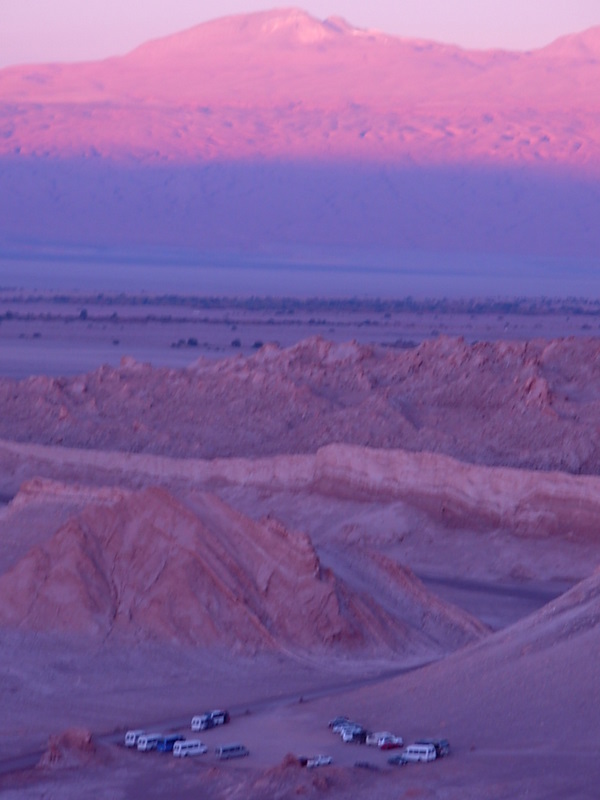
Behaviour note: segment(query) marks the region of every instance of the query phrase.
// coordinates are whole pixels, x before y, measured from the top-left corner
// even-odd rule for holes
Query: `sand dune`
[[[451,728],[457,747],[466,752],[470,746],[482,751],[503,747],[517,755],[522,747],[527,754],[565,751],[566,756],[576,759],[575,742],[585,743],[585,748],[597,746],[598,739],[594,716],[598,692],[594,654],[598,650],[600,633],[600,576],[597,572],[566,594],[527,618],[471,647],[427,668],[419,677],[409,676],[394,681],[383,691],[365,691],[362,702],[374,709],[374,716],[388,705],[385,699],[392,692],[410,701],[397,704],[406,717],[417,710],[421,728],[413,730],[415,735],[423,734],[429,725],[432,729]]]

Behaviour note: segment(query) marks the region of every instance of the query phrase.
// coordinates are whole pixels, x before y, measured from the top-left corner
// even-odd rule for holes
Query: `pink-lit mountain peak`
[[[11,68],[0,72],[0,102],[117,102],[121,107],[129,102],[157,102],[171,106],[194,103],[215,106],[302,103],[329,108],[355,102],[370,107],[394,109],[418,106],[477,108],[487,113],[489,104],[506,106],[522,99],[529,107],[550,100],[557,109],[580,104],[579,94],[594,105],[594,82],[586,75],[574,81],[562,72],[557,81],[548,79],[547,62],[560,56],[581,63],[582,55],[600,53],[600,28],[558,40],[553,45],[531,53],[510,53],[502,51],[468,51],[455,46],[393,36],[356,28],[338,17],[320,20],[295,7],[220,18],[145,44],[125,56],[92,63]]]
[[[320,20],[293,8],[224,17],[145,44],[125,56],[92,63],[14,68],[0,71],[0,106],[4,106],[8,135],[0,138],[0,153],[67,156],[95,153],[112,158],[128,157],[192,161],[228,158],[355,158],[400,163],[510,162],[574,164],[587,168],[599,162],[600,61],[589,56],[598,45],[600,27],[558,41],[546,48],[529,53],[477,51],[357,29],[339,18]]]
[[[159,244],[190,247],[253,246],[284,242],[389,247],[540,253],[598,253],[598,192],[595,178],[600,172],[600,58],[594,57],[600,32],[596,28],[534,52],[475,51],[361,30],[337,19],[321,21],[295,9],[222,18],[138,48],[125,56],[84,64],[18,67],[0,71],[0,146],[6,202],[0,209],[0,240]]]
[[[184,55],[188,56],[198,54],[198,49],[204,47],[216,48],[224,45],[228,47],[252,47],[257,46],[271,48],[307,47],[326,44],[344,37],[369,36],[367,32],[353,27],[339,16],[321,21],[299,8],[287,8],[241,15],[226,16],[200,24],[182,32],[148,42],[135,49],[127,58],[134,60],[167,56],[171,58]]]
[[[559,38],[546,47],[539,51],[540,55],[554,58],[558,57],[572,60],[579,59],[595,61],[600,62],[600,25],[598,25],[576,34],[567,35]]]

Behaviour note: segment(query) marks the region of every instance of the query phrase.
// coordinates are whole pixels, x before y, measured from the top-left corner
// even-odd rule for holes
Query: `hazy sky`
[[[215,17],[283,6],[299,6],[319,18],[339,14],[357,27],[373,28],[404,36],[414,36],[459,44],[468,47],[500,47],[514,49],[528,49],[544,45],[563,34],[576,32],[600,23],[600,0],[307,0],[279,3],[268,0],[0,0],[0,66],[16,63],[48,61],[95,59],[126,52],[146,40],[183,29]]]

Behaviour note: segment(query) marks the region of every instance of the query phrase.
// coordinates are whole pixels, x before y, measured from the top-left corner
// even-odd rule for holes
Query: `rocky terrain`
[[[0,379],[0,435],[13,440],[87,448],[205,458],[310,453],[329,443],[348,443],[376,448],[439,452],[475,463],[595,474],[600,468],[600,446],[596,424],[600,379],[600,351],[597,339],[584,338],[549,341],[467,343],[462,339],[442,337],[409,349],[393,350],[347,343],[335,345],[317,336],[286,349],[266,344],[255,355],[208,362],[202,359],[188,369],[157,369],[125,358],[117,369],[104,366],[85,376],[57,379],[40,376],[21,381]]]
[[[469,51],[448,45],[397,38],[290,9],[222,19],[142,46],[124,57],[86,64],[24,66],[0,70],[0,687],[0,789],[3,799],[60,797],[261,800],[307,797],[454,800],[596,800],[600,781],[597,664],[600,611],[600,352],[597,277],[600,150],[600,28],[569,36],[533,52]],[[427,764],[392,767],[379,749],[341,742],[326,723],[344,713],[373,730],[391,730],[409,742],[424,737],[448,737],[452,756]],[[191,760],[126,750],[123,735],[130,728],[189,734],[191,716],[219,706],[231,712],[228,724],[201,733],[209,752]],[[214,748],[232,741],[244,742],[251,754],[237,762],[219,762]],[[332,765],[303,770],[297,756],[332,755]]]
[[[218,645],[235,652],[284,647],[301,652],[325,649],[347,654],[367,649],[427,653],[429,648],[447,650],[485,634],[485,627],[457,609],[447,609],[408,572],[389,564],[391,604],[398,593],[406,607],[405,619],[389,614],[366,594],[354,592],[321,565],[307,534],[289,532],[274,518],[255,523],[209,493],[193,496],[193,511],[164,490],[148,489],[137,493],[115,491],[102,497],[100,506],[91,501],[80,514],[69,519],[48,540],[34,547],[0,578],[0,624],[105,637],[111,634],[135,639],[144,636],[204,647]],[[68,501],[68,487],[41,484],[42,500],[54,491]],[[17,496],[16,505],[21,508],[40,501],[30,486],[26,503]],[[420,624],[427,614],[436,620],[431,624]]]
[[[484,342],[442,336],[405,349],[310,338],[287,348],[267,344],[250,355],[196,361],[186,368],[158,368],[126,358],[118,368],[106,366],[74,377],[1,378],[0,506],[0,668],[7,691],[0,737],[0,788],[34,798],[57,791],[66,798],[92,790],[100,796],[192,796],[209,786],[214,797],[351,796],[353,790],[397,798],[398,774],[381,753],[363,753],[331,736],[325,721],[343,711],[372,728],[396,730],[408,739],[443,734],[452,741],[452,758],[429,767],[401,768],[406,797],[509,799],[528,791],[533,798],[592,797],[596,779],[593,658],[596,646],[599,482],[596,451],[597,341],[591,337]],[[248,743],[252,755],[245,765],[219,765],[212,756],[188,769],[151,756],[143,762],[118,747],[125,728],[138,725],[186,731],[191,714],[214,705],[230,707],[232,726],[207,742],[211,746],[234,738]],[[335,765],[310,774],[297,767],[289,753],[331,753]],[[357,771],[353,763],[364,757],[375,769]]]

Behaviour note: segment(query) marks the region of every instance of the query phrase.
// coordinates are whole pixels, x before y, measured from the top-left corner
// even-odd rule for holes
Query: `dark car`
[[[408,763],[402,754],[398,754],[388,758],[388,764],[396,766],[402,766]]]
[[[361,768],[374,771],[378,771],[379,767],[375,764],[371,762],[367,761],[356,761],[354,764],[355,767]]]
[[[212,726],[216,726],[223,725],[229,722],[230,716],[227,711],[218,710],[214,710],[208,713],[211,720]]]
[[[450,749],[449,741],[446,739],[423,739],[416,742],[416,744],[423,744],[427,745],[429,744],[433,745],[436,751],[436,757],[439,758],[449,755]]]
[[[339,732],[335,729],[338,729],[351,721],[349,719],[347,716],[338,716],[329,721],[328,726],[331,729],[335,732]]]

